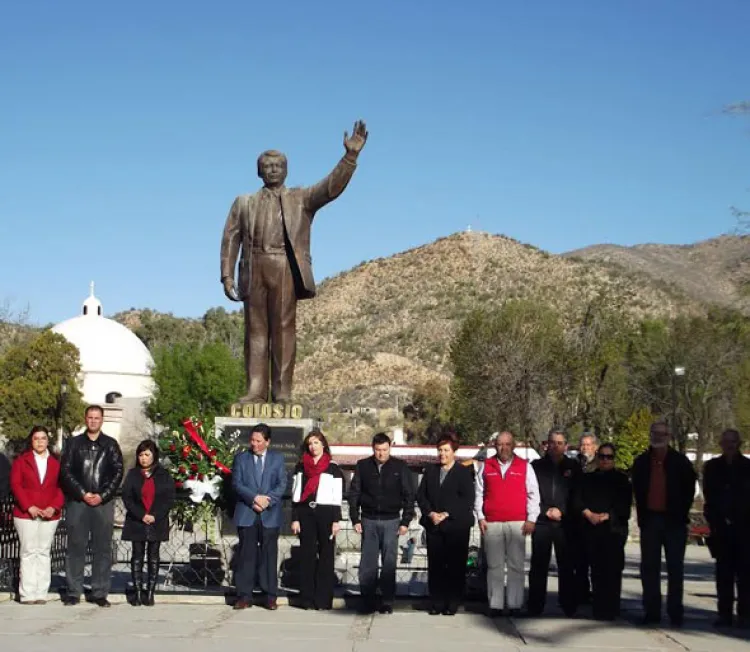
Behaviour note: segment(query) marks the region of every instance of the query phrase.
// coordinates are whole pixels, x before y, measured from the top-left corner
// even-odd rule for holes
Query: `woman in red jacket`
[[[45,427],[35,426],[30,432],[28,449],[16,458],[11,469],[10,485],[15,501],[13,515],[20,542],[20,581],[19,592],[21,602],[27,604],[45,604],[51,581],[51,567],[50,552],[64,502],[64,498],[58,482],[60,466],[58,460],[49,452],[49,432]]]

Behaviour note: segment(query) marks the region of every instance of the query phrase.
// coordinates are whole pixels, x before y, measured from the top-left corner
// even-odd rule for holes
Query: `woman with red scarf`
[[[300,536],[300,607],[304,609],[329,610],[332,606],[335,580],[334,569],[335,540],[340,528],[342,498],[343,494],[343,475],[338,465],[332,462],[329,445],[324,435],[319,431],[311,431],[304,440],[302,458],[295,468],[292,511],[292,532]]]
[[[174,481],[167,471],[159,464],[159,453],[156,444],[150,440],[143,440],[136,449],[136,468],[131,469],[126,476],[122,490],[122,497],[127,511],[121,539],[132,542],[131,570],[134,592],[133,606],[154,606],[154,593],[158,577],[160,543],[169,539],[169,513],[174,502],[175,494]],[[144,557],[148,559],[147,576],[147,585],[143,584],[143,573]]]

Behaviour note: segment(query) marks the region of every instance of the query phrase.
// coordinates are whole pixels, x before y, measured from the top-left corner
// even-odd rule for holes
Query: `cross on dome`
[[[93,280],[90,283],[90,296],[83,302],[82,311],[83,316],[100,317],[103,315],[103,310],[101,302],[95,297],[94,290],[95,285]]]

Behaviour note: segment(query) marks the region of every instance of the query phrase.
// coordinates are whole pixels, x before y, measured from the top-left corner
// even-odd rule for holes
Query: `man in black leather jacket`
[[[121,450],[116,440],[101,432],[103,420],[103,409],[95,404],[86,409],[86,432],[71,439],[65,444],[62,454],[60,480],[67,499],[65,517],[68,539],[66,562],[67,595],[65,605],[78,605],[83,589],[83,578],[87,546],[90,536],[92,545],[92,599],[100,607],[109,607],[108,595],[110,587],[112,557],[111,548],[114,520],[114,498],[123,476],[123,460]]]
[[[532,551],[529,582],[528,607],[529,615],[540,615],[544,610],[547,591],[548,574],[553,545],[558,571],[558,592],[560,605],[567,616],[572,617],[576,611],[575,562],[571,537],[571,527],[576,517],[571,511],[571,500],[574,488],[581,473],[580,463],[564,455],[567,448],[567,437],[562,430],[553,428],[549,433],[546,456],[531,463],[538,480],[540,495],[540,513],[532,539]]]

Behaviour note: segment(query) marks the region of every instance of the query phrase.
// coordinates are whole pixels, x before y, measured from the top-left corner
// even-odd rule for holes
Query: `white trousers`
[[[510,609],[519,609],[523,606],[525,580],[524,575],[525,547],[525,538],[521,531],[524,521],[512,522],[489,522],[483,541],[488,569],[487,574],[487,584],[489,605],[491,609],[503,610],[506,606]],[[506,600],[506,566],[507,568],[507,603]]]
[[[50,554],[55,532],[58,526],[59,520],[50,521],[14,518],[14,524],[18,534],[20,543],[20,579],[19,592],[21,601],[27,602],[38,600],[46,600],[51,581],[51,561]]]

